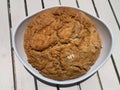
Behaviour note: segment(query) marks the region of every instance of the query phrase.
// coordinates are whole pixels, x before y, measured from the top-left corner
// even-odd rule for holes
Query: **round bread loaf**
[[[79,77],[87,72],[95,62],[97,59],[100,53],[102,45],[101,46],[101,41],[100,36],[95,26],[90,18],[82,12],[76,9],[68,7],[56,7],[42,11],[35,16],[33,18],[28,25],[28,26],[24,34],[24,47],[28,60],[28,61],[35,69],[39,71],[39,73],[48,78],[50,78],[56,80],[67,80]]]

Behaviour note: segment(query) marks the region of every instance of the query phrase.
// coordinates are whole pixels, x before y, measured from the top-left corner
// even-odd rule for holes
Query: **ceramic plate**
[[[97,29],[99,32],[102,40],[102,44],[103,48],[101,49],[101,53],[99,57],[96,62],[92,67],[86,74],[75,79],[68,80],[62,81],[58,81],[47,78],[43,76],[36,70],[27,62],[27,58],[24,50],[23,39],[24,41],[24,33],[28,24],[33,16],[34,16],[38,13],[42,11],[44,10],[39,11],[36,13],[32,15],[25,18],[18,24],[13,33],[13,38],[12,38],[13,43],[13,47],[16,54],[20,61],[25,67],[26,69],[27,67],[28,71],[38,78],[49,83],[56,84],[64,85],[71,84],[82,81],[89,77],[93,74],[105,64],[109,57],[110,57],[113,45],[113,38],[112,33],[110,29],[103,21],[98,18],[91,15],[82,10],[78,9],[79,10],[87,14],[92,20],[97,28]],[[77,9],[76,7],[75,9]]]

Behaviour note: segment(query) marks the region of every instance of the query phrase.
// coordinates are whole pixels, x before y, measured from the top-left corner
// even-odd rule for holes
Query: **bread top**
[[[82,12],[76,9],[68,7],[56,7],[54,8],[48,9],[43,11],[39,13],[35,16],[33,18],[28,25],[24,35],[24,47],[28,60],[29,63],[35,68],[43,75],[46,77],[57,80],[66,80],[76,78],[86,73],[95,62],[100,54],[101,46],[102,48],[100,36],[94,24],[90,18]]]

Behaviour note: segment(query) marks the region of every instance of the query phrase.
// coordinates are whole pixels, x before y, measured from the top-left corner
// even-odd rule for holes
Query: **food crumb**
[[[71,54],[66,57],[69,59],[73,59],[75,57],[74,54]]]

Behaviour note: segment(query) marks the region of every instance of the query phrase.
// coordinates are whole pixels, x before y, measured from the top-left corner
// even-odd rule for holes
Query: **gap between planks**
[[[14,86],[14,90],[16,90],[16,79],[15,68],[14,64],[15,66],[14,56],[13,52],[13,48],[12,45],[13,47],[12,42],[12,34],[11,30],[12,26],[11,15],[10,6],[10,2],[11,1],[7,0],[7,7],[8,5],[7,9],[8,7],[8,12],[9,24],[9,28],[10,32],[9,30],[10,34],[10,40],[11,48],[11,52],[12,64],[13,74]]]

